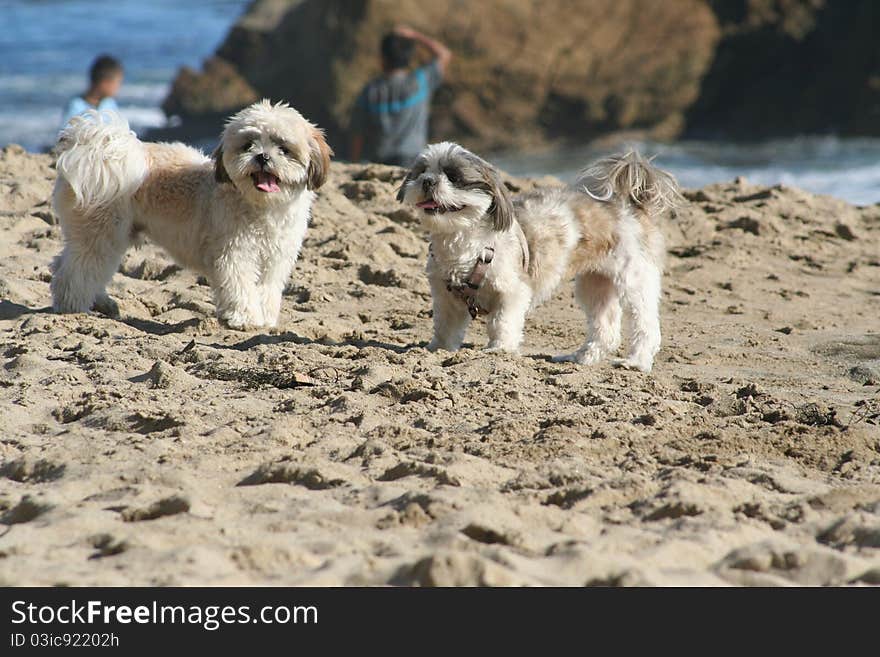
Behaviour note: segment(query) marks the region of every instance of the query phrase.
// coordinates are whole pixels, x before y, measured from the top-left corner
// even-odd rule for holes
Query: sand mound
[[[484,355],[482,325],[471,335],[476,348],[431,355],[423,347],[430,335],[429,292],[422,270],[427,248],[412,215],[392,199],[401,170],[375,166],[334,166],[284,304],[282,329],[263,335],[227,331],[215,322],[209,289],[151,245],[130,253],[109,288],[122,308],[119,321],[98,315],[59,316],[49,313],[49,263],[60,247],[59,231],[47,202],[54,173],[48,159],[10,147],[0,153],[0,491],[0,584],[831,584],[880,583],[880,207],[861,208],[787,188],[759,188],[740,181],[688,193],[691,202],[667,227],[670,251],[663,306],[664,344],[653,375],[549,363],[546,356],[574,347],[582,340],[581,320],[568,286],[528,321],[524,356]]]

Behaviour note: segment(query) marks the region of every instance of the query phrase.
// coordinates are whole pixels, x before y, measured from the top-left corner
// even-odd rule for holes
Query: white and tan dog
[[[58,312],[85,312],[98,305],[111,312],[117,308],[104,291],[128,248],[142,232],[163,248],[180,264],[204,274],[211,285],[218,316],[231,328],[244,329],[275,326],[279,317],[283,290],[294,265],[306,232],[315,190],[325,182],[332,153],[321,132],[292,107],[263,100],[230,117],[213,159],[181,143],[150,144],[139,141],[121,117],[94,112],[71,120],[60,135],[54,203],[64,237],[64,249],[54,264],[51,285],[54,307]]]
[[[449,142],[430,145],[415,161],[398,192],[398,199],[419,208],[431,240],[427,269],[432,291],[434,335],[428,349],[458,350],[471,320],[484,311],[488,317],[489,351],[517,351],[521,345],[526,312],[548,299],[563,280],[575,277],[575,294],[587,316],[587,338],[581,349],[555,359],[594,365],[620,347],[622,311],[626,311],[631,331],[628,354],[615,364],[649,372],[661,342],[659,311],[664,244],[658,221],[680,200],[680,194],[674,178],[634,153],[605,159],[583,172],[575,186],[540,190],[512,198],[494,167],[459,145]]]

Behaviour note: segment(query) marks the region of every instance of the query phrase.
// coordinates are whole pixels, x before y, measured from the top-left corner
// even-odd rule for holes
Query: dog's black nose
[[[423,191],[427,193],[431,191],[436,187],[437,183],[436,179],[432,176],[424,176],[422,183]]]
[[[266,165],[269,161],[269,156],[264,153],[260,153],[255,156],[257,160],[261,165]]]

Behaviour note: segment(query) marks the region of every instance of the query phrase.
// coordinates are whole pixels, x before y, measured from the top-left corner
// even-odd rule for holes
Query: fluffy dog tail
[[[662,214],[680,205],[683,200],[678,183],[671,174],[655,166],[651,162],[636,151],[631,150],[625,154],[612,156],[601,160],[581,172],[576,183],[577,187],[593,198],[602,201],[619,200],[651,214]]]
[[[60,133],[56,150],[58,154],[57,169],[60,178],[65,180],[74,193],[77,207],[91,209],[108,206],[116,201],[133,195],[141,185],[147,173],[147,163],[144,145],[129,128],[128,122],[116,113],[91,110],[84,115],[72,118]]]

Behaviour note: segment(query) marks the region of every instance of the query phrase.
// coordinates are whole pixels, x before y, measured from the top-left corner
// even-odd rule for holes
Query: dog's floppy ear
[[[323,130],[313,126],[310,142],[310,147],[307,186],[309,190],[315,190],[321,187],[325,183],[329,170],[331,157],[334,153],[326,141]]]
[[[496,231],[502,232],[507,230],[513,225],[514,213],[513,205],[510,195],[499,174],[495,172],[495,183],[492,189],[493,199],[493,203],[488,210],[489,214],[493,216],[493,226]]]
[[[232,183],[231,179],[227,172],[223,163],[223,153],[222,142],[217,147],[212,154],[212,157],[214,161],[214,177],[216,182],[221,183]]]
[[[477,156],[472,156],[472,162],[479,172],[483,180],[485,190],[492,196],[492,203],[486,212],[492,217],[494,230],[501,232],[508,230],[513,225],[514,215],[514,208],[509,192],[504,184],[498,171],[491,165]]]
[[[396,198],[398,202],[403,202],[405,197],[406,189],[407,184],[419,176],[423,172],[425,168],[423,164],[424,161],[423,156],[415,160],[400,185],[397,191]]]
[[[405,197],[407,184],[413,180],[416,176],[414,174],[414,168],[411,168],[407,173],[405,177],[401,183],[397,191],[396,198],[397,202],[403,202]]]

